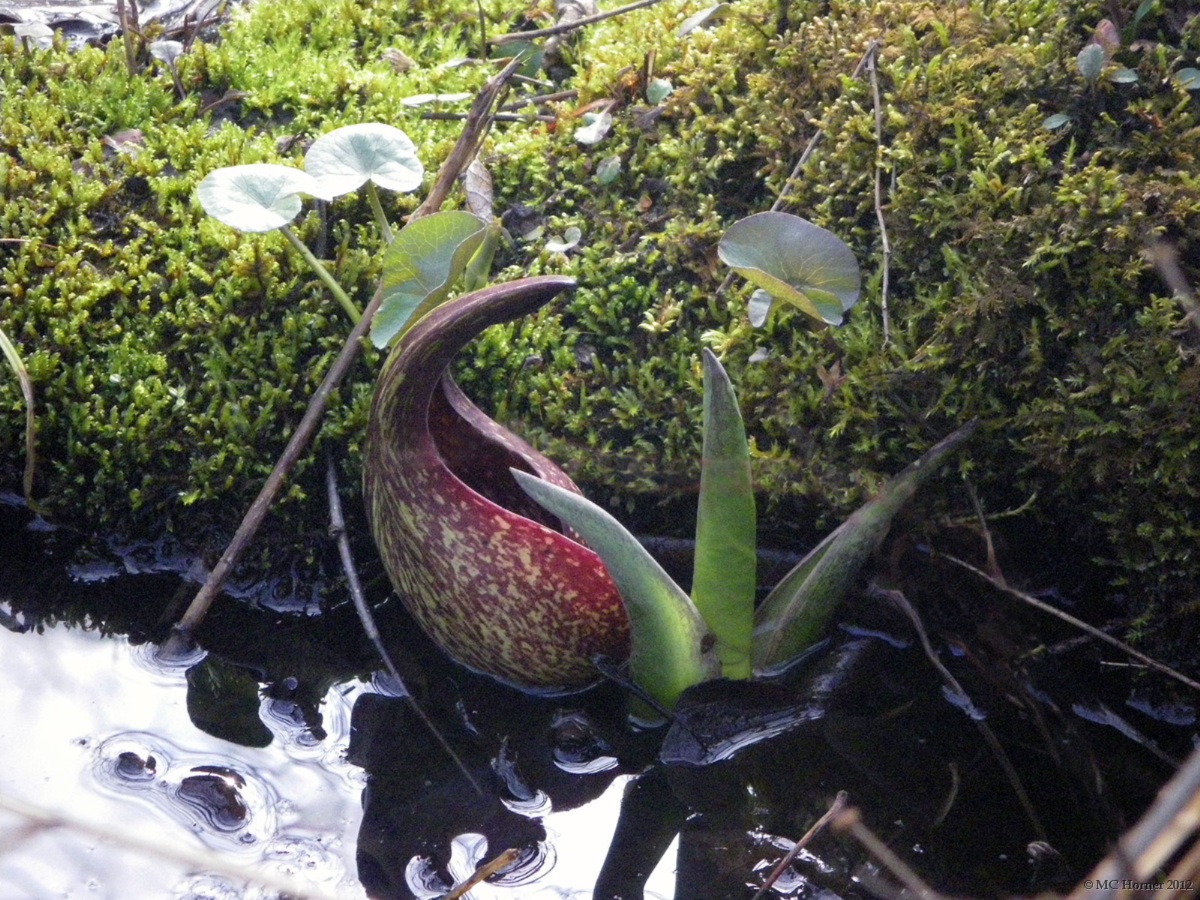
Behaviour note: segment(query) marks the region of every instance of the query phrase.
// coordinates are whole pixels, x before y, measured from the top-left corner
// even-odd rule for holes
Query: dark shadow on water
[[[697,900],[749,897],[800,834],[845,790],[873,830],[935,887],[980,897],[1064,889],[1075,884],[1143,810],[1197,737],[1195,702],[1114,665],[1098,648],[1003,601],[912,545],[894,553],[891,572],[923,619],[939,658],[971,701],[956,698],[928,662],[905,616],[866,592],[847,604],[827,646],[790,672],[770,682],[703,684],[686,694],[670,727],[633,733],[626,723],[624,694],[611,684],[569,697],[532,698],[449,664],[379,586],[372,600],[406,685],[485,790],[478,795],[393,688],[377,680],[353,705],[348,756],[367,776],[356,854],[360,879],[374,898],[432,897],[505,849],[519,850],[518,860],[494,880],[517,897],[544,884],[548,872],[571,884],[547,828],[547,813],[581,808],[622,778],[626,783],[620,822],[588,836],[599,854],[612,842],[593,895],[596,899],[639,896],[647,877],[678,835],[675,897]],[[198,635],[209,654],[187,671],[187,712],[200,729],[245,747],[264,746],[283,723],[296,740],[317,745],[325,738],[321,701],[331,687],[356,677],[371,682],[378,665],[334,574],[306,584],[300,615],[274,611],[223,597]],[[10,538],[0,556],[1,616],[8,629],[37,629],[61,621],[142,642],[164,635],[172,605],[195,590],[189,556],[163,542],[81,557],[74,537],[29,529],[30,517],[14,505],[0,505],[0,528]],[[873,866],[858,846],[825,832],[792,865],[779,885],[787,896],[857,896]],[[231,821],[239,814],[237,781],[227,771],[200,767],[180,793]],[[136,775],[152,770],[144,754],[120,759]]]

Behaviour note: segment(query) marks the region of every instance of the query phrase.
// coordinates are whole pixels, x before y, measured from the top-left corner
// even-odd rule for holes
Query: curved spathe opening
[[[443,376],[431,396],[427,417],[429,433],[440,458],[450,473],[474,492],[503,509],[544,526],[580,543],[574,535],[564,530],[560,521],[534,502],[513,479],[510,469],[515,468],[538,477],[547,474],[532,461],[540,455],[517,437],[504,431],[472,403],[447,374]],[[542,457],[542,465],[552,465]]]

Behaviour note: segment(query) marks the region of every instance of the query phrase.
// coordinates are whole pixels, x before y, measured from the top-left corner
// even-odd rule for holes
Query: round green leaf
[[[1055,131],[1071,123],[1071,119],[1069,115],[1062,113],[1056,113],[1046,118],[1042,124],[1045,130]]]
[[[317,179],[332,196],[339,196],[356,190],[369,180],[383,188],[399,192],[410,192],[421,186],[425,169],[417,156],[416,147],[404,132],[391,126],[375,123],[366,123],[342,127],[316,140],[305,156],[305,170]]]
[[[1179,70],[1176,74],[1176,79],[1179,85],[1185,89],[1191,91],[1200,90],[1200,69],[1190,67]]]
[[[1094,83],[1099,77],[1106,61],[1106,55],[1103,48],[1095,43],[1090,43],[1081,50],[1077,57],[1077,66],[1081,75],[1090,83]]]
[[[785,213],[765,212],[742,219],[730,227],[718,245],[718,253],[722,261],[776,299],[791,303],[813,318],[832,325],[840,325],[845,312],[854,306],[860,295],[861,277],[853,251],[834,234],[802,218]]]
[[[221,168],[209,173],[198,185],[196,195],[206,213],[229,226],[243,232],[258,233],[270,231],[288,225],[301,209],[300,193],[330,200],[328,194],[312,176],[299,169],[275,164],[248,164]]]
[[[602,160],[597,167],[595,177],[597,182],[602,186],[610,184],[619,176],[622,166],[621,160],[619,156],[609,156]]]

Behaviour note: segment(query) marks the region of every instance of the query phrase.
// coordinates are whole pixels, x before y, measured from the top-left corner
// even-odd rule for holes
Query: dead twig
[[[531,116],[512,113],[497,113],[492,116],[492,122],[527,123],[533,121],[548,123],[557,122],[557,117],[549,115],[537,115]],[[427,120],[443,120],[448,121],[469,119],[470,113],[436,112],[427,112],[422,114],[420,118]]]
[[[133,39],[134,32],[138,27],[138,16],[135,0],[117,0],[117,16],[122,35],[123,46],[129,75],[134,77],[137,73],[137,54]]]
[[[520,852],[516,849],[511,848],[503,851],[492,860],[479,868],[467,879],[444,896],[443,900],[459,900],[463,897],[474,887],[502,869],[515,863],[520,856]]]
[[[498,108],[502,111],[515,111],[530,105],[538,105],[578,99],[578,91],[574,89],[569,89],[538,95],[533,95],[521,98],[520,100],[504,104]]]
[[[106,842],[156,859],[172,861],[197,871],[220,874],[298,900],[336,900],[343,895],[332,888],[314,883],[302,883],[295,878],[279,873],[255,870],[212,850],[194,848],[179,841],[153,840],[122,833],[112,822],[93,824],[70,813],[55,812],[0,793],[0,810],[6,810],[24,819],[32,828],[41,830],[63,828],[102,842]]]
[[[887,870],[901,883],[906,891],[921,900],[946,900],[946,896],[924,883],[917,874],[886,845],[863,821],[859,810],[853,807],[845,810],[835,817],[832,823],[833,830],[849,834],[856,840]],[[897,890],[891,892],[875,891],[899,898],[903,892]]]
[[[767,878],[762,887],[757,891],[751,900],[761,900],[776,882],[799,853],[832,819],[842,813],[846,808],[848,801],[847,791],[842,790],[838,792],[830,807],[796,843],[788,852]]]
[[[336,468],[332,456],[326,456],[326,480],[330,517],[329,534],[335,541],[353,603],[365,632],[410,708],[422,724],[442,747],[477,793],[482,796],[484,791],[464,763],[418,704],[406,686],[383,643],[382,638],[364,594],[352,555],[336,478]]]
[[[1144,255],[1154,265],[1162,279],[1172,291],[1185,312],[1185,320],[1189,322],[1196,334],[1200,337],[1200,306],[1192,287],[1178,263],[1178,255],[1175,247],[1162,241],[1156,241],[1145,249]]]
[[[382,286],[377,289],[312,398],[304,415],[260,492],[244,517],[233,538],[180,620],[172,629],[160,652],[167,657],[182,655],[192,646],[194,633],[201,623],[234,567],[255,535],[277,494],[321,424],[330,397],[345,377],[360,351],[374,315],[383,299]],[[508,79],[520,64],[519,59],[514,59],[485,85],[472,107],[471,114],[450,156],[440,169],[431,193],[411,217],[410,221],[438,210],[458,177],[470,163],[490,124],[489,111]]]
[[[501,71],[486,83],[469,110],[463,131],[447,159],[443,164],[427,197],[414,213],[412,218],[418,218],[438,210],[445,201],[459,176],[464,172],[476,155],[493,121],[492,109],[510,79],[522,64],[521,57],[514,57]]]
[[[987,573],[969,563],[955,557],[940,553],[940,557],[956,564],[976,574],[987,581],[999,590],[1039,610],[1055,617],[1118,649],[1127,655],[1162,673],[1194,690],[1200,691],[1200,683],[1144,654],[1127,644],[1109,635],[1103,631],[1039,599],[997,581]]]
[[[947,692],[952,695],[957,705],[967,713],[985,741],[1013,790],[1037,838],[1043,841],[1047,840],[1046,832],[1023,784],[1007,753],[991,728],[982,718],[970,697],[958,681],[939,659],[930,641],[921,619],[904,594],[898,590],[888,590],[872,585],[872,593],[888,600],[909,619],[917,634],[925,654],[945,684]]]
[[[1198,748],[1160,791],[1156,800],[1135,826],[1124,834],[1110,853],[1070,895],[1070,900],[1114,900],[1135,896],[1149,896],[1152,890],[1157,900],[1194,894],[1200,873],[1200,748]],[[1165,878],[1156,878],[1170,859],[1190,844],[1192,848],[1184,854]]]
[[[817,129],[794,166],[778,197],[771,207],[771,211],[779,211],[794,189],[793,185],[797,182],[804,167],[808,162],[824,135],[822,129]],[[881,45],[880,41],[872,40],[851,73],[850,78],[855,79],[860,77],[862,73]]]
[[[536,30],[503,34],[491,38],[489,42],[494,45],[519,41],[530,41],[562,34],[636,10],[657,4],[660,0],[636,0],[638,1],[610,11],[583,17],[545,28]]]
[[[885,344],[890,343],[890,329],[889,294],[891,248],[883,208],[882,184],[884,165],[884,159],[882,107],[877,71],[878,51],[881,43],[873,41],[868,50],[866,68],[872,88],[876,139],[877,144],[876,151],[874,187],[874,206],[880,229],[881,245],[881,306],[883,338]]]

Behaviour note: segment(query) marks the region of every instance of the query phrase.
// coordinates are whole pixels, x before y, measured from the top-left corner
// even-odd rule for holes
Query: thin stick
[[[886,869],[911,893],[922,900],[938,900],[944,896],[923,882],[918,875],[891,850],[862,820],[861,813],[855,808],[850,808],[839,814],[833,821],[833,829],[842,832],[848,832]]]
[[[486,59],[488,43],[485,11],[483,10],[482,0],[476,0],[477,10],[479,19],[480,39],[481,42],[479,47],[480,57]]]
[[[517,861],[521,853],[516,849],[511,848],[503,851],[492,860],[479,868],[467,879],[447,894],[442,900],[460,900],[474,887],[495,873]]]
[[[134,48],[132,30],[137,17],[134,0],[117,0],[117,16],[122,33],[122,37],[128,72],[132,76],[136,75],[136,52]],[[132,14],[126,6],[126,1],[132,8]]]
[[[454,183],[475,157],[490,127],[493,118],[491,110],[509,80],[522,64],[522,57],[513,58],[502,70],[485,84],[469,110],[463,131],[447,159],[443,164],[429,194],[413,215],[413,219],[438,210],[449,195]]]
[[[359,352],[373,317],[383,298],[381,285],[359,319],[311,400],[301,421],[228,546],[178,623],[172,629],[159,652],[168,657],[183,655],[192,646],[193,636],[235,565],[255,535],[274,499],[305,448],[318,430],[331,394],[345,377]],[[473,105],[472,112],[479,114],[468,122],[450,156],[441,168],[429,197],[410,217],[410,221],[438,210],[454,182],[469,163],[488,126],[487,112],[507,80],[521,62],[515,58],[487,84]],[[465,155],[462,146],[468,146],[472,152]]]
[[[108,842],[154,858],[173,861],[196,871],[217,873],[239,881],[243,881],[298,900],[338,900],[342,895],[333,889],[317,884],[298,883],[294,878],[267,871],[255,871],[211,850],[193,849],[176,842],[157,841],[121,834],[112,822],[96,825],[66,813],[54,812],[0,793],[0,808],[16,814],[40,829],[65,828],[93,839]]]
[[[537,105],[555,102],[578,99],[578,90],[570,89],[550,93],[525,97],[517,101],[506,103],[498,108],[502,111],[511,111],[518,110],[530,105]]]
[[[382,285],[376,292],[311,399],[303,417],[256,498],[248,510],[234,536],[180,620],[172,629],[160,652],[169,658],[185,654],[192,646],[194,633],[201,623],[234,567],[257,532],[277,494],[306,447],[320,427],[329,398],[348,372],[358,353],[371,321],[383,298]]]
[[[840,814],[846,808],[848,800],[847,792],[843,790],[838,792],[833,802],[827,811],[813,825],[788,852],[767,878],[762,887],[757,891],[751,900],[761,900],[804,847],[836,816]]]
[[[880,45],[878,41],[873,41],[867,54],[868,58],[866,66],[872,88],[876,138],[877,143],[874,185],[874,206],[880,229],[882,258],[881,305],[883,336],[884,344],[890,343],[890,330],[889,295],[891,248],[885,218],[883,212],[882,182],[883,176],[883,129],[881,99],[877,73],[877,59]]]
[[[1061,620],[1114,647],[1133,658],[1194,690],[1200,691],[1200,683],[1142,653],[1129,645],[1109,635],[1103,631],[1037,598],[998,582],[985,572],[958,558],[940,553],[941,558],[948,560],[976,574],[990,583],[999,590]]]
[[[1200,335],[1200,305],[1191,286],[1178,263],[1178,254],[1174,247],[1162,241],[1156,241],[1144,250],[1145,257],[1154,265],[1185,311],[1185,317],[1190,323],[1193,329]]]
[[[384,645],[381,635],[365,597],[353,558],[346,528],[343,510],[337,486],[336,471],[332,455],[326,458],[326,483],[330,515],[330,535],[335,541],[352,600],[364,631],[413,712],[422,724],[439,743],[477,793],[482,796],[484,791],[464,763],[418,704],[405,684]]]
[[[786,199],[793,191],[792,185],[799,179],[802,170],[819,144],[823,137],[823,131],[819,128],[812,137],[794,167],[779,195],[772,206],[770,211],[779,211]],[[851,73],[850,78],[855,79],[859,77],[881,45],[878,40],[872,40]]]
[[[921,619],[904,594],[898,590],[886,590],[873,585],[872,593],[887,599],[903,612],[913,625],[925,654],[947,687],[962,702],[969,703],[971,710],[975,710],[974,703],[961,684],[938,658]],[[1007,753],[989,725],[967,712],[1002,769],[1038,839],[1047,841],[1047,835],[1034,806],[1020,778]]]
[[[1160,791],[1157,798],[1138,823],[1125,833],[1110,853],[1070,895],[1073,900],[1100,900],[1130,895],[1127,884],[1131,881],[1149,882],[1166,862],[1191,838],[1200,832],[1200,748],[1198,748]]]
[[[536,30],[503,34],[491,38],[488,42],[494,45],[518,41],[530,41],[562,34],[636,10],[657,4],[660,0],[636,0],[638,1],[610,11],[599,13],[541,29]]]
[[[547,115],[541,115],[529,116],[511,112],[509,113],[497,113],[492,116],[492,122],[525,123],[532,121],[551,123],[558,121],[557,116]],[[451,121],[468,119],[470,114],[447,112],[424,112],[420,118],[427,120],[434,120]]]

